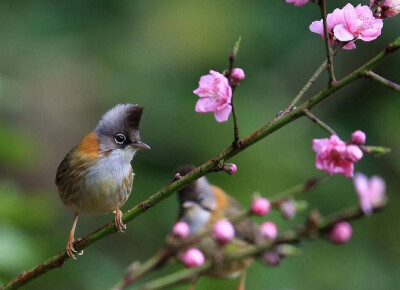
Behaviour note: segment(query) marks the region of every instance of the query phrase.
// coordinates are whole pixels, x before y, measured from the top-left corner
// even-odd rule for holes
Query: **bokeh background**
[[[324,44],[319,37],[308,30],[309,23],[320,18],[319,7],[311,4],[296,8],[282,1],[93,1],[1,1],[0,8],[0,285],[64,248],[74,214],[60,203],[54,180],[57,167],[67,152],[95,127],[101,115],[115,104],[128,102],[141,104],[145,108],[141,129],[142,139],[153,147],[150,152],[142,152],[134,160],[136,175],[134,191],[123,210],[129,209],[168,183],[176,167],[186,163],[200,164],[228,146],[232,139],[232,120],[219,125],[211,114],[195,114],[194,107],[197,97],[191,92],[196,88],[199,77],[212,69],[221,71],[228,66],[227,56],[233,43],[241,36],[242,41],[236,65],[244,69],[247,77],[237,90],[236,100],[241,136],[248,135],[271,119],[286,106],[324,59]],[[359,80],[326,100],[314,110],[315,114],[332,126],[345,141],[356,128],[367,132],[368,144],[386,145],[394,150],[391,154],[377,158],[369,155],[356,165],[356,170],[368,175],[379,174],[387,180],[389,205],[383,212],[354,222],[354,236],[349,244],[339,247],[325,241],[305,242],[301,244],[301,255],[283,261],[278,268],[269,268],[257,263],[248,270],[247,289],[397,289],[400,272],[399,218],[400,158],[400,99],[398,93],[371,81]],[[69,261],[60,269],[54,270],[30,283],[25,289],[99,289],[108,289],[120,279],[126,267],[134,260],[143,261],[161,248],[177,214],[177,198],[173,196],[127,225],[126,234],[115,234],[91,246],[78,261]],[[249,206],[253,191],[269,196],[312,177],[323,175],[315,169],[311,140],[328,136],[323,130],[303,118],[283,128],[233,159],[240,169],[233,177],[220,172],[208,176],[212,182],[223,187],[245,206]],[[357,42],[358,50],[340,52],[335,61],[336,76],[342,77],[376,54],[399,34],[400,21],[399,17],[385,21],[381,37],[371,43]],[[306,196],[310,209],[318,208],[324,214],[358,203],[351,181],[339,175]],[[113,219],[112,215],[80,217],[75,237],[83,237]],[[386,60],[375,71],[400,83],[400,56],[397,52]],[[196,289],[233,289],[239,281],[201,278]],[[276,212],[269,216],[283,228],[305,221],[307,213],[300,214],[293,223],[283,222]],[[328,80],[324,73],[305,97],[323,88]],[[348,1],[328,1],[328,11],[344,6]],[[170,271],[166,270],[147,278],[152,279]]]

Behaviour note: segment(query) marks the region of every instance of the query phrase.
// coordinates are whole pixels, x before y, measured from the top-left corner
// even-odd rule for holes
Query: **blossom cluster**
[[[328,14],[326,18],[330,44],[332,44],[334,40],[338,40],[344,44],[343,48],[349,50],[357,48],[354,41],[358,39],[366,42],[374,40],[381,34],[381,30],[383,27],[383,19],[375,18],[369,6],[359,4],[359,5],[355,7],[349,3],[341,9],[335,9],[332,13]],[[324,40],[324,29],[323,20],[322,20],[312,22],[309,28],[313,32],[321,35]]]
[[[361,146],[359,134],[357,131],[353,133],[353,142],[359,142],[347,144],[336,135],[331,135],[330,138],[318,139],[314,139],[312,145],[313,149],[316,153],[316,162],[315,164],[317,169],[325,171],[330,175],[337,174],[343,175],[349,178],[353,177],[354,167],[354,163],[358,162],[363,156],[363,152],[359,146],[360,144]],[[365,142],[365,136],[363,141]]]

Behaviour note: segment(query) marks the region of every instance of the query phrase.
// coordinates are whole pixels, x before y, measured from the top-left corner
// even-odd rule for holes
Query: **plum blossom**
[[[234,81],[238,83],[239,82],[243,81],[245,78],[245,74],[243,70],[244,69],[238,68],[233,68],[231,76],[233,80],[234,78]]]
[[[356,173],[354,179],[354,183],[355,189],[359,198],[360,207],[364,213],[364,214],[369,215],[371,214],[374,208],[380,207],[384,205],[386,198],[385,194],[386,192],[386,186],[384,181],[381,177],[377,176],[372,176],[369,180],[367,176],[366,176],[361,173]]]
[[[288,3],[293,3],[295,7],[296,6],[300,6],[305,4],[309,1],[307,0],[285,0],[287,4]]]
[[[288,200],[284,200],[280,205],[280,209],[282,217],[286,219],[291,219],[295,217],[297,211],[297,207],[295,201],[292,199],[286,199]]]
[[[357,48],[356,47],[353,41],[359,39],[365,41],[371,41],[377,38],[381,34],[381,30],[383,26],[383,21],[374,17],[369,7],[361,4],[355,7],[349,3],[343,9],[336,9],[331,13],[327,15],[327,25],[330,42],[331,44],[335,38],[340,41],[347,43],[342,47],[349,50]],[[319,34],[324,38],[324,33],[323,20],[322,20],[312,22],[309,28],[313,32]]]
[[[353,144],[360,145],[364,145],[366,141],[366,135],[363,131],[359,130],[356,130],[356,131],[352,133],[350,142]]]
[[[213,228],[213,236],[220,244],[224,245],[229,242],[233,240],[235,236],[235,231],[233,225],[227,220],[223,219],[216,222]]]
[[[193,268],[201,266],[204,264],[205,260],[204,254],[199,250],[195,248],[191,248],[181,254],[181,260],[184,265],[188,268]]]
[[[269,200],[265,198],[259,197],[255,197],[251,206],[251,212],[256,215],[261,217],[266,215],[271,209],[271,204]]]
[[[230,104],[232,96],[232,90],[230,86],[227,78],[222,74],[216,71],[210,70],[210,74],[201,77],[199,82],[199,86],[195,91],[194,89],[194,94],[198,95],[200,98],[197,102],[195,108],[195,112],[201,113],[214,112],[215,119],[219,122],[223,122],[227,121],[232,109]]]
[[[331,175],[336,174],[340,174],[345,176],[348,178],[353,177],[354,163],[359,161],[362,157],[363,153],[359,147],[354,145],[348,145],[344,142],[336,135],[331,135],[331,138],[317,139],[313,139],[313,149],[316,153],[316,165],[315,163],[317,169],[325,171]]]
[[[273,222],[267,221],[260,225],[260,232],[261,236],[268,240],[273,240],[277,237],[278,233],[278,228]]]
[[[227,173],[230,175],[234,175],[237,171],[237,165],[233,163],[229,164],[229,165]]]
[[[348,242],[351,238],[352,234],[352,229],[351,225],[347,222],[346,221],[342,221],[337,223],[333,226],[333,227],[329,235],[330,240],[334,243],[337,244],[344,244]]]
[[[189,225],[187,223],[183,222],[178,222],[173,226],[172,231],[172,235],[177,238],[182,239],[180,238],[185,238],[189,235],[190,231]]]
[[[379,7],[378,9],[380,9],[379,14],[380,16],[378,17],[383,19],[393,17],[400,13],[400,0],[385,0]],[[374,0],[370,0],[370,4],[371,8],[373,6],[375,1]]]

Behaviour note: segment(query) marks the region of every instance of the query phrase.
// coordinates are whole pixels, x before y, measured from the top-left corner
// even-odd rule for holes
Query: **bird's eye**
[[[116,134],[115,141],[117,144],[122,144],[126,141],[126,137],[122,134],[118,134],[117,136]]]
[[[204,199],[204,197],[199,197],[198,199],[198,203],[201,203]]]

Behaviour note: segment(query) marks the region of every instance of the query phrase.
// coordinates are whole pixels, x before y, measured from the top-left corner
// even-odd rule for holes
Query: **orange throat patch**
[[[78,153],[83,155],[87,158],[90,159],[94,159],[98,157],[99,155],[99,148],[98,139],[95,133],[91,132],[93,133],[90,133],[86,136],[85,137],[78,146],[77,149]]]

